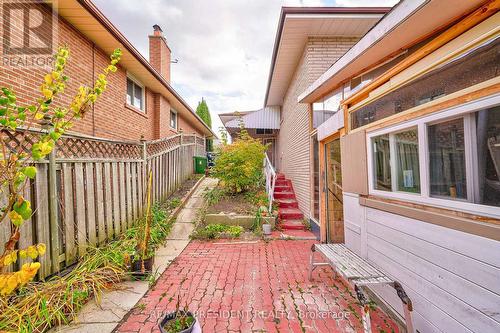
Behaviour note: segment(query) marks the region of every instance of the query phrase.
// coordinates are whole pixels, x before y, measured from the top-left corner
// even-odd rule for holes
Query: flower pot
[[[271,235],[272,229],[272,228],[271,224],[268,224],[266,223],[262,225],[263,230],[263,234],[266,235]]]
[[[202,333],[202,331],[199,322],[194,316],[191,312],[178,311],[181,313],[189,315],[187,316],[192,316],[194,319],[193,323],[187,328],[183,330],[174,333]],[[171,312],[166,315],[162,320],[159,325],[159,328],[162,333],[167,333],[168,331],[164,329],[164,326],[168,324],[169,321],[175,320],[176,314],[176,312]]]
[[[134,257],[132,255],[132,258],[131,271],[134,276],[139,276],[148,274],[152,272],[153,270],[154,261],[154,257],[149,258],[144,260],[144,266],[145,270],[144,273],[141,271],[142,267],[142,260],[140,260],[134,261]]]

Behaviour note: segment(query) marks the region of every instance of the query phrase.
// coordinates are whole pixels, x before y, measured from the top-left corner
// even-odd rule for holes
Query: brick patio
[[[158,322],[162,314],[175,309],[176,298],[180,289],[182,306],[189,300],[189,309],[196,312],[205,333],[218,332],[361,332],[360,309],[351,291],[338,280],[334,280],[331,268],[318,268],[314,273],[312,282],[307,281],[308,258],[313,241],[283,240],[274,240],[268,242],[260,241],[255,243],[235,244],[193,241],[171,265],[158,280],[156,286],[151,289],[129,314],[117,329],[116,332],[158,332]],[[372,312],[372,332],[397,332],[397,326],[383,313],[378,309]]]

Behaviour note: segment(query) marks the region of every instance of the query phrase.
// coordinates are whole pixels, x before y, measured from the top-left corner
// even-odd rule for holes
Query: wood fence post
[[[181,175],[180,178],[181,178],[181,182],[184,181],[184,177],[183,162],[184,155],[183,138],[183,132],[181,132],[180,135],[180,146],[179,148],[180,152],[179,156],[180,154],[179,162]]]
[[[145,200],[146,189],[145,185],[147,182],[147,177],[148,173],[147,168],[148,170],[147,155],[147,141],[143,139],[141,139],[142,143],[143,154],[142,155],[143,160],[142,175],[142,184],[139,185],[143,188],[142,195],[140,199],[142,203],[142,206],[145,207]]]
[[[49,155],[49,162],[48,166],[49,182],[48,190],[49,194],[49,213],[50,235],[50,246],[51,262],[52,268],[51,272],[54,273],[59,271],[59,250],[60,252],[59,235],[60,233],[58,219],[58,204],[57,181],[56,179],[57,175],[56,152],[56,146],[55,144],[52,151]]]

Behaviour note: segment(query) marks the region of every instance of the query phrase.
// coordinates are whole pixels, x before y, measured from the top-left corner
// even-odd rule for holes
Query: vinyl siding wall
[[[297,103],[298,96],[321,75],[338,59],[354,45],[358,38],[350,37],[309,37],[303,53],[284,98],[281,113],[280,132],[278,138],[278,169],[292,181],[299,205],[306,218],[312,216],[311,203],[313,175],[311,169],[310,156],[311,152],[310,141],[310,105]]]
[[[476,332],[487,333],[500,332],[500,242],[371,208],[360,205],[358,195],[354,194],[344,193],[345,242],[348,247],[381,269],[402,284],[414,304],[414,327],[420,332]],[[401,302],[391,287],[371,287],[377,295],[402,315]]]

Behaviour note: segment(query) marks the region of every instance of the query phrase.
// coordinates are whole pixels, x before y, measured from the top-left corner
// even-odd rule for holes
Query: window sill
[[[500,212],[498,207],[478,204],[462,200],[457,200],[432,197],[425,197],[418,193],[394,192],[390,192],[370,189],[369,193],[370,197],[380,198],[382,200],[393,200],[397,202],[409,205],[419,205],[436,209],[441,209],[447,211],[453,210],[458,214],[464,214],[472,216],[481,216],[487,219],[493,219],[500,222]]]
[[[500,220],[492,218],[483,217],[467,213],[458,212],[453,210],[435,207],[422,204],[417,204],[405,201],[384,198],[370,195],[369,197],[359,197],[359,204],[362,206],[379,210],[417,220],[455,230],[487,238],[495,240],[500,240]]]
[[[144,117],[144,118],[148,118],[148,116],[145,111],[142,110],[134,106],[130,105],[127,103],[124,104],[124,105],[126,109],[128,109],[135,112],[136,113]]]

